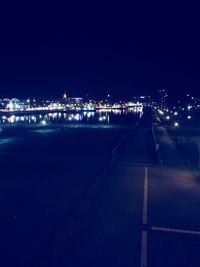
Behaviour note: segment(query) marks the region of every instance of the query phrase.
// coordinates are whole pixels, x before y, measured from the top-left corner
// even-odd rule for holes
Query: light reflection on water
[[[39,113],[27,115],[4,115],[0,117],[0,123],[3,124],[40,124],[44,125],[52,123],[88,123],[101,124],[101,123],[105,124],[120,123],[118,124],[132,123],[136,121],[140,117],[142,113],[142,107],[138,108],[132,108],[121,110],[99,110],[95,112],[91,111],[77,112],[71,113],[55,112],[43,113],[39,114]]]

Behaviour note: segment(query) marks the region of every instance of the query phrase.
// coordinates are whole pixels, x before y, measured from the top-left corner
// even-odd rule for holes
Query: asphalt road
[[[111,150],[127,130],[116,127],[95,127],[89,126],[80,128],[58,127],[54,127],[50,128],[46,127],[12,127],[4,128],[0,134],[0,212],[0,266],[25,267],[29,267],[35,259],[39,255],[63,220],[69,213],[94,178],[104,166],[111,156]]]
[[[200,203],[200,178],[199,173],[191,172],[185,168],[164,166],[160,167],[155,165],[153,146],[150,131],[145,128],[139,128],[127,138],[121,151],[119,159],[110,172],[90,213],[86,215],[86,221],[73,236],[70,245],[66,245],[64,241],[57,245],[51,252],[51,256],[47,253],[42,256],[36,266],[78,266],[82,267],[87,266],[115,266],[122,267],[136,266],[144,267],[148,266],[153,267],[187,267],[200,267],[200,215],[199,211]]]
[[[12,144],[6,148],[1,156],[1,212],[2,216],[0,224],[1,242],[1,266],[31,267],[50,266],[86,267],[111,266],[120,267],[124,266],[153,267],[183,267],[187,266],[200,267],[200,212],[200,172],[192,172],[183,166],[174,164],[160,166],[156,165],[154,146],[151,131],[148,126],[139,126],[130,131],[128,137],[124,139],[113,162],[106,173],[102,174],[97,181],[71,216],[66,221],[64,215],[80,192],[91,179],[96,171],[103,165],[102,158],[106,159],[107,153],[120,138],[124,136],[124,132],[115,132],[115,137],[104,139],[107,148],[104,152],[103,144],[95,141],[93,147],[98,157],[92,152],[78,167],[70,163],[70,157],[62,157],[70,141],[67,144],[62,132],[57,135],[54,144],[56,148],[57,140],[63,140],[63,148],[59,150],[56,158],[50,156],[50,149],[47,142],[33,150],[33,154],[27,158],[26,154],[27,144],[20,143],[21,154],[19,153],[17,163],[10,164],[17,157],[12,152]],[[34,167],[31,173],[26,174],[37,151],[36,167],[42,172],[34,181]],[[48,164],[49,176],[42,180],[45,169],[42,164]],[[89,172],[90,176],[82,180],[82,173]],[[9,163],[12,168],[3,168],[4,161]],[[176,157],[177,155],[170,152],[164,156]],[[8,192],[13,195],[10,199],[6,196]],[[94,170],[90,172],[88,167],[93,166]],[[67,170],[67,176],[74,178],[65,180]],[[87,147],[87,143],[82,149],[83,153]],[[100,132],[100,140],[105,135]],[[46,155],[41,154],[41,151],[47,151]],[[7,141],[14,142],[10,136]],[[99,130],[96,138],[92,140],[98,140]],[[66,169],[66,161],[70,167]],[[18,180],[13,176],[16,172]],[[59,231],[53,232],[59,226]],[[75,159],[78,155],[74,151]]]

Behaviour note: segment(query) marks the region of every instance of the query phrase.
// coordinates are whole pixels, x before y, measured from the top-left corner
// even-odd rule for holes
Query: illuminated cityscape
[[[0,267],[200,267],[200,45],[199,30],[200,20],[198,4],[192,2],[170,3],[162,1],[158,3],[137,1],[77,1],[24,1],[2,1],[0,21],[0,238]]]
[[[20,100],[16,98],[10,99],[7,98],[0,100],[1,112],[13,112],[38,111],[48,111],[55,110],[60,111],[58,110],[67,111],[92,111],[106,109],[124,109],[134,107],[142,107],[145,100],[143,99],[146,97],[139,97],[140,102],[138,101],[127,101],[111,102],[107,100],[96,101],[94,100],[84,101],[83,98],[66,98],[66,95],[64,95],[63,99],[53,100],[40,100],[32,99]]]
[[[110,96],[105,98],[104,100],[90,100],[78,97],[67,97],[66,90],[61,99],[50,99],[52,100],[31,98],[23,100],[15,98],[10,99],[8,98],[0,99],[0,114],[3,114],[0,118],[0,123],[17,123],[21,122],[36,123],[41,123],[55,121],[58,119],[64,119],[70,122],[83,121],[85,117],[89,118],[95,116],[95,114],[104,114],[98,118],[98,122],[109,122],[109,113],[120,114],[123,112],[138,112],[142,113],[144,107],[152,107],[158,115],[163,123],[177,127],[183,124],[184,125],[187,121],[191,121],[196,111],[200,110],[200,99],[193,96],[188,95],[181,100],[177,100],[177,103],[173,105],[169,105],[167,100],[168,96],[165,89],[159,89],[157,98],[154,99],[149,96],[141,96],[133,97],[133,100],[125,101],[117,101],[111,100]]]

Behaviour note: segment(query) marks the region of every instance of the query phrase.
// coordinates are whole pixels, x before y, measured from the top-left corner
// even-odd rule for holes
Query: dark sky
[[[0,36],[0,98],[5,96],[12,97],[43,96],[58,97],[65,88],[70,96],[83,96],[87,94],[94,96],[103,96],[109,93],[114,96],[127,97],[137,94],[153,94],[157,89],[162,88],[168,89],[171,95],[178,95],[185,92],[191,92],[196,95],[200,95],[199,91],[200,85],[200,42],[199,38],[200,26],[198,7],[192,6],[175,5],[169,6],[161,1],[161,6],[141,2],[141,6],[135,6],[131,4],[108,2],[102,5],[102,1],[84,2],[74,2],[70,5],[46,2],[36,5],[34,1],[20,4],[16,1],[15,5],[8,3],[6,7],[1,7]]]

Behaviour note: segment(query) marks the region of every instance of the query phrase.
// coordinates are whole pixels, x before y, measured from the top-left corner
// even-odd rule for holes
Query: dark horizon
[[[31,96],[38,97],[59,97],[65,89],[70,96],[84,96],[88,94],[92,96],[103,97],[110,94],[116,97],[130,97],[140,94],[154,95],[158,89],[164,88],[175,98],[180,95],[189,93],[199,96],[200,80],[200,65],[199,41],[197,35],[198,23],[193,12],[186,8],[181,11],[176,7],[172,10],[163,6],[160,10],[148,6],[146,10],[130,5],[129,7],[113,6],[109,4],[105,7],[99,7],[83,5],[78,9],[74,6],[51,6],[39,5],[41,7],[17,6],[11,10],[7,8],[1,19],[2,21],[0,51],[0,91],[2,97],[17,97],[22,98]]]

